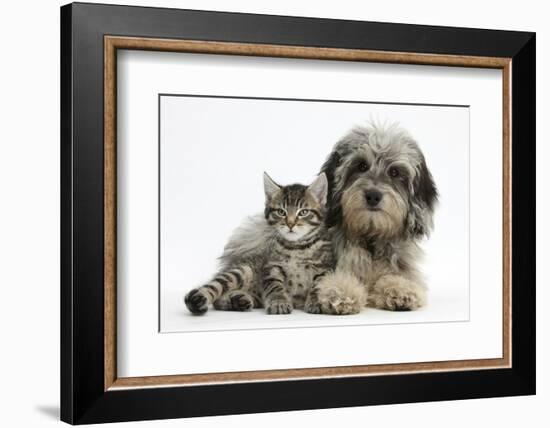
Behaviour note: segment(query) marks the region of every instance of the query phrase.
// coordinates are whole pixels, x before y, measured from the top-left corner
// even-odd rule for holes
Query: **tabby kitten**
[[[268,314],[290,314],[293,308],[304,309],[308,312],[317,313],[321,312],[318,300],[316,285],[324,275],[332,271],[334,264],[331,243],[324,221],[328,183],[324,173],[318,176],[310,186],[297,184],[286,186],[279,186],[264,172],[264,188],[266,197],[265,216],[267,223],[276,230],[274,242],[263,269],[260,283],[262,300]]]
[[[324,221],[327,192],[327,179],[323,173],[309,186],[297,184],[281,187],[264,172],[264,187],[266,199],[264,218],[252,218],[248,224],[238,230],[230,240],[233,244],[225,248],[219,273],[207,284],[192,290],[184,298],[187,308],[194,314],[204,314],[212,303],[217,310],[245,311],[255,308],[265,307],[268,314],[289,314],[294,307],[313,313],[321,313],[321,307],[318,300],[316,285],[322,277],[333,269],[334,261],[332,255],[331,242]],[[250,230],[261,231],[257,236],[251,235]]]

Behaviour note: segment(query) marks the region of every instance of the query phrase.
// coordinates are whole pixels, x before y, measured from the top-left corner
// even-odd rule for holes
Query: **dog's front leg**
[[[314,302],[310,297],[306,305],[306,311],[313,313],[319,313],[335,315],[346,315],[359,313],[366,304],[366,287],[352,274],[337,269],[335,272],[325,275],[314,288],[315,294]]]
[[[386,310],[403,311],[416,310],[426,304],[426,289],[424,285],[399,274],[388,274],[380,277],[369,291],[368,300],[368,306]]]

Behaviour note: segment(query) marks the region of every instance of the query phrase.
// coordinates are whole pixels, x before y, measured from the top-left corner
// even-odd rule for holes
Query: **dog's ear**
[[[410,209],[407,221],[407,226],[410,234],[415,237],[428,236],[433,226],[433,215],[438,196],[437,189],[431,173],[428,168],[424,157],[422,156],[420,164],[418,168],[418,172],[413,182],[413,186],[410,204]]]
[[[341,221],[342,216],[340,200],[342,195],[335,188],[335,174],[336,168],[341,164],[341,156],[335,149],[329,156],[321,168],[320,172],[325,174],[328,182],[327,205],[327,215],[325,221],[327,227],[331,227],[337,224]]]

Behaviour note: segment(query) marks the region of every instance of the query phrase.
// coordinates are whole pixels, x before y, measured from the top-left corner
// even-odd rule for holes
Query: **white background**
[[[123,377],[367,364],[494,358],[501,357],[502,269],[498,259],[488,265],[484,260],[485,254],[501,254],[502,162],[492,162],[488,169],[486,159],[502,159],[501,72],[494,70],[262,58],[246,58],[172,53],[123,51],[119,53],[117,73],[118,164],[117,291],[117,371]],[[443,191],[439,230],[427,244],[434,245],[431,262],[443,265],[456,256],[458,272],[445,268],[459,286],[446,295],[447,279],[440,270],[428,269],[434,288],[432,305],[411,314],[368,310],[360,314],[343,317],[315,316],[298,312],[286,317],[266,317],[259,311],[249,314],[211,311],[202,317],[191,317],[181,304],[181,292],[163,294],[163,306],[176,322],[166,331],[192,330],[185,334],[157,334],[157,289],[158,179],[157,111],[158,93],[170,92],[227,95],[235,94],[293,98],[352,99],[392,102],[469,104],[471,163],[466,162],[467,118],[464,114],[459,121],[435,109],[429,113],[414,109],[378,106],[372,117],[397,119],[421,141]],[[238,155],[246,151],[248,159],[266,159],[249,147],[254,144],[268,153],[270,144],[253,141],[264,132],[233,119],[231,128],[213,115],[205,117],[220,130],[200,131],[202,141],[187,144],[174,138],[185,157],[194,152],[192,167],[175,152],[166,155],[174,165],[162,172],[165,182],[181,187],[167,192],[178,197],[190,186],[178,177],[185,168],[193,179],[195,202],[186,206],[184,213],[172,206],[162,210],[164,215],[177,213],[184,217],[199,206],[209,192],[199,186],[218,181],[208,175],[210,164],[217,175],[249,181],[247,194],[256,194],[250,175],[261,176],[261,168],[254,173],[254,162],[243,162]],[[359,105],[332,105],[332,112],[319,103],[302,128],[293,126],[301,141],[307,139],[314,117],[328,123],[312,145],[320,149],[311,169],[315,171],[332,144],[349,124],[346,120],[365,120]],[[180,246],[174,255],[183,264],[187,262],[181,244],[192,240],[217,239],[220,248],[233,226],[228,214],[219,225],[201,234],[209,215],[199,211],[191,222],[199,234],[180,235],[168,243]],[[466,242],[467,166],[473,178],[485,186],[471,186],[471,270],[465,269]],[[201,108],[196,108],[190,125],[184,123],[191,115],[172,111],[171,125],[193,130],[184,140],[200,138],[196,127]],[[464,323],[466,308],[457,289],[467,286],[467,273],[471,280],[471,319]],[[212,261],[218,250],[202,258],[199,246],[191,257],[199,263]],[[235,147],[235,154],[222,154],[208,145],[215,141],[229,150]],[[277,155],[271,155],[269,171],[283,171]],[[235,173],[215,158],[244,165]],[[294,120],[300,116],[296,105],[285,107]],[[234,224],[242,219],[230,198],[222,205],[235,207]],[[271,344],[285,342],[285,348],[273,354]],[[283,131],[272,131],[279,140],[292,137]],[[339,325],[335,328],[306,329],[293,327]],[[271,116],[284,123],[289,117],[274,112]],[[225,332],[200,331],[227,329],[228,324],[239,331]],[[289,175],[298,166],[289,161],[286,170]],[[175,130],[168,126],[162,133],[173,136]],[[198,265],[197,274],[211,275]],[[224,358],[219,360],[218,349],[224,349]],[[248,116],[251,122],[261,120],[255,116]],[[260,326],[271,331],[250,330]],[[218,237],[202,238],[204,233]],[[267,106],[261,107],[269,118]],[[463,236],[454,237],[452,229]]]
[[[2,8],[0,32],[4,41],[0,86],[2,115],[0,168],[1,192],[3,203],[0,213],[1,259],[0,282],[4,290],[0,319],[2,323],[2,353],[0,357],[2,380],[2,423],[11,427],[27,427],[58,426],[59,333],[59,186],[59,108],[59,1],[12,2]],[[538,201],[537,205],[538,255],[538,396],[345,409],[323,410],[137,423],[129,423],[123,426],[210,427],[220,423],[230,427],[278,427],[282,425],[300,425],[333,426],[337,424],[399,426],[405,423],[411,427],[457,427],[485,425],[504,427],[518,427],[529,421],[535,426],[541,426],[547,418],[546,411],[550,398],[549,339],[548,325],[550,321],[545,302],[550,296],[547,285],[550,280],[548,263],[549,251],[542,245],[550,239],[548,222],[540,221],[550,216],[547,187],[550,183],[550,173],[545,166],[550,150],[544,143],[550,136],[543,119],[550,114],[548,103],[549,89],[547,78],[538,82],[537,110],[538,126]],[[353,0],[334,2],[280,0],[268,2],[205,0],[197,1],[126,1],[135,4],[323,17],[537,31],[537,76],[549,75],[548,54],[550,47],[550,31],[547,25],[548,15],[541,1],[505,2],[466,1],[444,8],[439,1],[396,1],[364,4]]]
[[[160,228],[161,332],[184,331],[208,328],[213,330],[313,325],[334,325],[334,322],[375,324],[380,323],[431,322],[469,319],[469,119],[469,107],[320,102],[161,96]],[[426,257],[422,266],[429,288],[429,304],[421,310],[396,315],[392,312],[364,310],[358,318],[314,316],[296,310],[290,317],[267,317],[261,309],[250,313],[222,313],[213,310],[202,317],[193,316],[182,306],[182,293],[209,281],[217,268],[217,259],[231,232],[247,216],[264,210],[262,171],[267,171],[279,184],[310,183],[335,144],[353,126],[366,124],[368,119],[398,122],[417,139],[426,157],[440,194],[440,201],[435,218],[435,231],[424,245]],[[501,89],[500,73],[494,70],[482,70],[483,82],[492,84],[497,94]],[[500,136],[497,128],[494,145],[500,147]],[[375,69],[392,73],[383,65],[375,65]],[[487,287],[487,280],[475,286]],[[495,114],[500,115],[498,100]],[[498,207],[490,210],[498,216]],[[494,174],[501,176],[497,167]],[[498,304],[491,298],[491,305]]]

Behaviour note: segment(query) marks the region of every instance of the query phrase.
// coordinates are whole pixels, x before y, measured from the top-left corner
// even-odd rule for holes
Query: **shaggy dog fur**
[[[328,309],[324,313],[339,314],[358,313],[364,305],[390,310],[414,310],[426,304],[426,288],[421,274],[416,267],[422,253],[417,242],[429,234],[433,226],[433,214],[437,199],[437,191],[423,154],[417,144],[408,133],[397,125],[387,127],[372,126],[355,128],[336,144],[321,170],[327,175],[329,187],[327,224],[334,232],[334,247],[338,262],[334,273],[324,278],[318,286],[323,297],[322,306]]]

